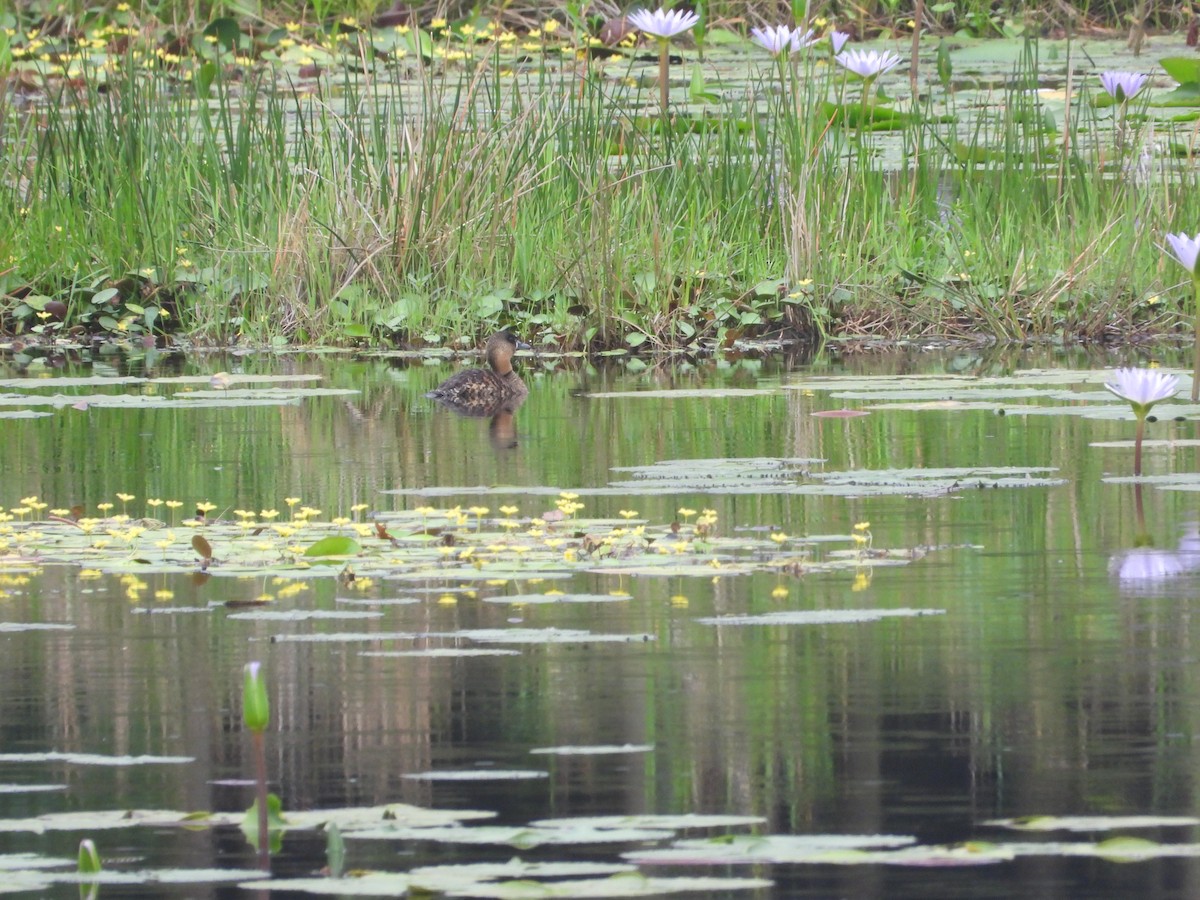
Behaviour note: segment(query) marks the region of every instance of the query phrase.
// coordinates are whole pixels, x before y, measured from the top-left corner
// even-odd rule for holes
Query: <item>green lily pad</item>
[[[1144,815],[1122,816],[1065,816],[1038,815],[1007,819],[985,820],[984,825],[1023,831],[1050,831],[1061,830],[1077,832],[1090,832],[1123,829],[1169,827],[1187,827],[1200,825],[1200,818],[1189,816],[1166,816]]]
[[[362,546],[354,539],[346,535],[330,535],[322,538],[307,548],[304,553],[304,557],[349,557],[356,556],[362,552]]]

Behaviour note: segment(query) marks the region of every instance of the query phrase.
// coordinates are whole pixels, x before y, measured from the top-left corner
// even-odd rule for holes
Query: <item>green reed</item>
[[[1033,91],[1043,65],[1031,40],[995,103],[939,117],[928,98],[891,121],[893,149],[882,155],[889,104],[865,104],[818,48],[785,67],[751,56],[753,77],[665,126],[629,63],[578,60],[512,68],[497,52],[463,64],[375,58],[349,46],[340,65],[298,87],[283,70],[214,68],[211,81],[186,83],[167,70],[126,65],[62,86],[34,116],[13,108],[0,109],[0,260],[7,259],[8,327],[54,335],[74,324],[120,336],[166,328],[206,342],[439,341],[513,324],[534,339],[570,345],[685,345],[789,328],[814,337],[841,330],[881,334],[983,330],[996,336],[1099,335],[1107,328],[1159,323],[1177,291],[1158,249],[1162,230],[1200,227],[1192,174],[1137,166],[1142,151],[1171,132],[1149,133],[1141,116],[1130,116],[1116,149],[1109,111],[1076,86],[1067,125]],[[48,298],[67,304],[65,322],[45,311]]]

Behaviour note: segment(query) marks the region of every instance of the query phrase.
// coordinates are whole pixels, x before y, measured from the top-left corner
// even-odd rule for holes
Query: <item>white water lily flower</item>
[[[851,36],[849,33],[835,30],[829,36],[834,55],[841,53],[844,46]]]
[[[1147,413],[1154,404],[1174,396],[1178,389],[1178,377],[1155,369],[1121,368],[1113,372],[1113,382],[1103,385],[1112,393],[1130,403],[1139,418]]]
[[[785,24],[763,28],[752,28],[750,33],[753,40],[769,52],[776,56],[786,52],[796,52],[810,45],[813,41],[813,33],[811,29],[802,35],[799,28],[789,29]]]
[[[699,22],[699,17],[695,12],[679,10],[668,11],[661,8],[653,12],[643,9],[638,9],[630,13],[627,17],[629,24],[643,32],[665,40],[689,30]]]
[[[834,59],[845,68],[857,74],[864,79],[872,79],[898,65],[903,60],[899,55],[891,51],[882,52],[853,49],[839,54]]]
[[[1169,233],[1165,237],[1175,258],[1194,276],[1197,276],[1197,261],[1200,256],[1200,232],[1195,237],[1191,237],[1184,233],[1173,234]]]
[[[1125,71],[1107,71],[1100,74],[1100,81],[1106,92],[1119,102],[1123,102],[1135,96],[1142,88],[1149,76],[1145,74]]]

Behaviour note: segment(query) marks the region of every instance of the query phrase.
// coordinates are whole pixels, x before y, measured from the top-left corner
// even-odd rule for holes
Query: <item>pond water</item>
[[[770,879],[772,887],[701,886],[692,896],[827,897],[1195,897],[1200,887],[1196,822],[1084,820],[1076,830],[1015,831],[992,821],[1023,816],[1190,817],[1198,810],[1200,671],[1193,631],[1200,576],[1196,408],[1177,398],[1149,428],[1140,526],[1131,474],[1133,420],[1100,385],[1119,357],[957,350],[920,353],[593,361],[545,356],[522,361],[532,394],[509,420],[460,418],[423,397],[453,364],[373,354],[202,356],[8,367],[0,411],[50,414],[7,420],[3,507],[15,509],[0,557],[0,622],[71,626],[4,634],[0,671],[0,821],[5,853],[71,861],[80,838],[93,838],[109,871],[255,867],[255,854],[234,825],[105,827],[85,812],[131,810],[242,812],[252,801],[250,741],[241,724],[242,665],[260,659],[270,682],[268,769],[285,812],[402,803],[495,816],[461,823],[463,829],[592,816],[734,814],[758,820],[696,828],[661,818],[659,837],[581,832],[559,844],[544,835],[476,844],[408,832],[364,838],[345,826],[346,868],[403,873],[420,866],[492,861],[636,863],[643,876]],[[910,856],[800,858],[781,841],[675,845],[722,835],[890,835]],[[271,863],[276,877],[310,876],[327,864],[325,834],[289,829]],[[294,554],[331,531],[380,521],[387,539],[364,527],[358,559],[300,567]],[[101,886],[100,896],[240,896],[246,887],[201,883]],[[38,887],[29,868],[0,859],[14,887],[65,896],[74,886]],[[131,516],[84,529],[48,516],[80,504],[86,517]],[[191,534],[209,539],[214,560],[202,574]],[[202,500],[216,505],[205,524],[184,526]],[[17,819],[72,813],[53,828]],[[289,535],[268,525],[311,519]]]

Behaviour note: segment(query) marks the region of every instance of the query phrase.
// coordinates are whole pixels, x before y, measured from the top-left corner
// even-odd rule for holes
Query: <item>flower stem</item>
[[[1140,477],[1142,472],[1142,448],[1145,429],[1145,413],[1137,415],[1137,420],[1135,436],[1135,447],[1133,473],[1135,477]]]
[[[1200,278],[1193,274],[1193,284],[1195,293],[1194,310],[1194,351],[1192,381],[1190,398],[1193,403],[1200,399]]]
[[[259,868],[264,871],[270,871],[270,850],[267,779],[267,768],[265,748],[265,737],[262,731],[253,731],[252,736],[255,770],[258,841],[257,851]]]
[[[667,39],[659,39],[660,54],[659,59],[659,77],[661,113],[665,127],[668,115],[669,97],[669,47]]]

